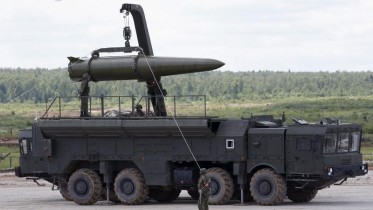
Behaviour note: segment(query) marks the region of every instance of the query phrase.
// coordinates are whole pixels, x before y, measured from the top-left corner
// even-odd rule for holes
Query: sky
[[[182,1],[168,0],[159,1],[151,0],[126,1],[121,0],[2,0],[0,12],[0,67],[23,68],[65,68],[68,63],[67,56],[81,57],[89,56],[91,51],[104,47],[119,47],[125,45],[122,33],[124,25],[123,15],[118,12],[123,3],[141,4],[144,9],[154,53],[155,56],[212,58],[227,63],[220,70],[239,71],[267,70],[274,71],[362,71],[373,70],[373,1],[369,0],[237,0],[230,1],[222,0],[186,0]],[[135,29],[132,24],[133,36],[131,40],[131,46],[137,46]]]

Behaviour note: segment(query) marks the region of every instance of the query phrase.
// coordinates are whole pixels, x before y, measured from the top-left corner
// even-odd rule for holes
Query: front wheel
[[[100,178],[98,174],[94,171],[90,169],[83,168],[76,171],[70,176],[68,183],[68,191],[71,197],[77,204],[84,205],[90,205],[96,203],[100,198],[102,194],[102,183]]]
[[[251,194],[253,198],[258,204],[263,205],[277,205],[282,203],[286,195],[287,190],[286,183],[282,176],[270,169],[262,169],[257,171],[251,179],[250,184],[250,188]]]
[[[288,190],[287,197],[294,202],[301,203],[308,202],[312,200],[316,195],[318,191],[319,190],[308,189],[304,189],[302,190]]]
[[[114,184],[114,190],[119,200],[123,203],[129,205],[137,205],[142,203],[146,200],[148,196],[148,192],[149,192],[147,187],[145,184],[145,180],[142,174],[138,169],[133,168],[129,168],[123,170],[116,176]]]

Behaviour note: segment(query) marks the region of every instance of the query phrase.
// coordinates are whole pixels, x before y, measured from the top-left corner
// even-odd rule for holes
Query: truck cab
[[[286,133],[286,161],[285,161],[288,196],[291,200],[298,202],[310,201],[316,194],[318,190],[322,189],[338,182],[342,183],[348,178],[364,175],[368,172],[368,168],[367,164],[361,164],[363,161],[360,151],[360,147],[362,135],[362,129],[361,125],[353,124],[314,124],[310,125],[299,125],[289,126]]]
[[[48,158],[48,154],[38,154],[35,144],[36,138],[34,137],[35,133],[35,129],[37,129],[34,124],[32,129],[28,129],[20,130],[19,137],[19,143],[20,157],[19,159],[20,163],[20,167],[16,167],[15,172],[17,176],[22,177],[35,177],[42,178],[46,180],[51,182],[51,177],[48,173],[48,163],[47,165]],[[44,146],[43,149],[45,150],[48,148]]]

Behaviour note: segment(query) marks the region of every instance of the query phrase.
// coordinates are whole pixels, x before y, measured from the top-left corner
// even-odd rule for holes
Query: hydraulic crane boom
[[[131,13],[134,20],[138,42],[140,47],[143,49],[145,55],[150,56],[154,56],[153,51],[147,26],[147,25],[144,12],[141,6],[140,5],[132,4],[123,4],[120,10],[120,13],[123,13],[125,11]]]

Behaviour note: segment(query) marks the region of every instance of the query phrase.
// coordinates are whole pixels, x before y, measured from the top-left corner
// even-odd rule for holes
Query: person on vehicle
[[[89,117],[88,110],[88,102],[90,89],[89,86],[90,77],[89,74],[85,73],[83,76],[83,81],[82,79],[81,85],[79,90],[79,94],[81,102],[81,108],[80,117]]]
[[[136,110],[135,112],[135,116],[145,116],[145,113],[142,109],[142,105],[141,104],[137,104],[135,108]]]
[[[206,174],[208,169],[202,168],[201,167],[200,172],[201,175],[198,182],[198,190],[199,194],[198,207],[199,210],[208,210],[208,201],[211,189],[211,188],[210,184],[211,180]]]

